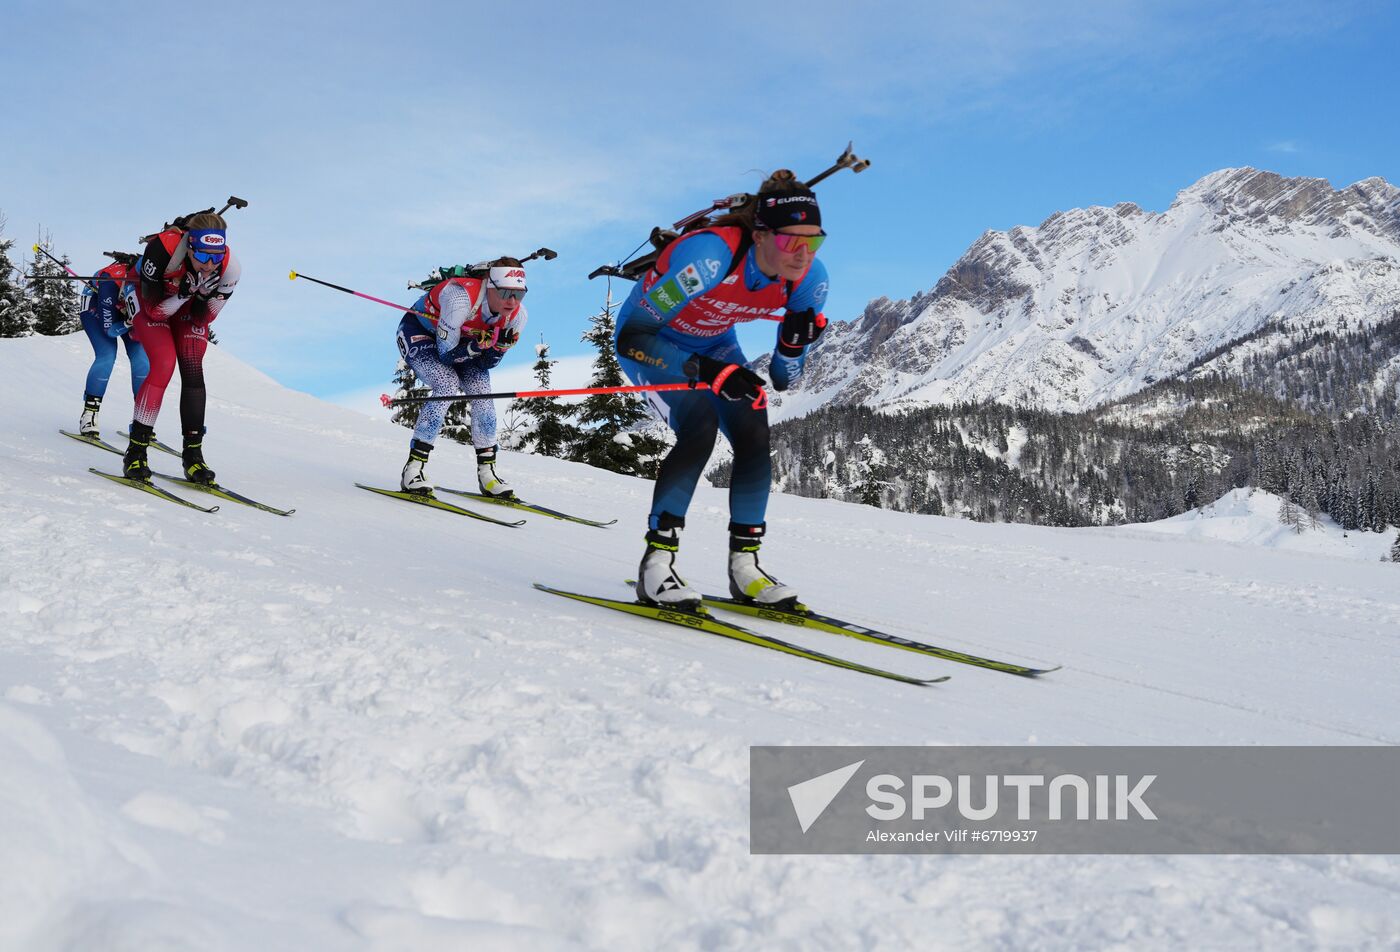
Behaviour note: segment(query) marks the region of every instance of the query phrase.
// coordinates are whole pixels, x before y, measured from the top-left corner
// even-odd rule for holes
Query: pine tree
[[[471,420],[469,403],[464,400],[450,402],[444,420],[444,424],[440,432],[442,436],[463,444],[471,444]]]
[[[0,338],[22,337],[33,333],[33,315],[30,300],[23,285],[19,283],[20,272],[9,256],[15,240],[0,238]],[[6,220],[0,213],[0,235],[2,237]]]
[[[856,444],[860,452],[856,466],[858,474],[852,492],[859,503],[883,508],[885,491],[889,488],[892,474],[884,453],[878,448],[867,434]]]
[[[409,397],[419,398],[429,395],[428,389],[420,385],[412,368],[401,358],[398,362],[392,381],[395,387],[394,399]],[[412,430],[416,428],[422,404],[412,403],[402,405],[394,408],[391,415],[391,421]]]
[[[1400,563],[1400,534],[1398,534],[1390,549],[1390,561],[1394,563]]]
[[[567,446],[579,437],[578,431],[570,421],[578,412],[574,406],[561,403],[556,397],[542,397],[516,401],[520,413],[525,419],[525,430],[521,438],[522,444],[532,446],[533,453],[557,458],[563,455]],[[539,389],[550,390],[552,367],[558,362],[549,358],[549,345],[542,340],[536,347],[537,361],[533,368]]]
[[[1300,492],[1298,503],[1299,511],[1299,525],[1310,530],[1319,530],[1323,527],[1320,518],[1320,506],[1315,485],[1311,480],[1306,480]]]
[[[644,402],[634,394],[592,394],[577,409],[578,434],[569,447],[569,459],[622,474],[654,477],[666,442],[655,434],[645,432],[644,425],[648,418],[648,411]],[[594,346],[598,353],[588,387],[614,387],[624,385],[623,374],[614,349],[614,322],[609,305],[590,319],[590,328],[581,336],[581,340]]]
[[[60,336],[78,331],[79,292],[75,282],[64,280],[38,280],[30,282],[35,332],[47,336]],[[67,270],[44,254],[37,254],[32,265],[32,273],[37,277],[44,277],[67,274]],[[52,237],[42,236],[38,246],[52,254]],[[71,263],[65,255],[61,260],[64,266]]]

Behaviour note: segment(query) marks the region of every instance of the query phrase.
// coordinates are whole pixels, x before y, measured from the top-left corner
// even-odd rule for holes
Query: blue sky
[[[587,272],[636,248],[654,224],[668,223],[785,165],[805,178],[826,167],[850,139],[873,166],[859,177],[844,172],[818,187],[829,238],[821,253],[833,278],[828,317],[852,320],[872,297],[905,297],[930,287],[982,231],[1038,223],[1058,209],[1129,201],[1160,211],[1177,192],[1216,168],[1247,165],[1347,184],[1375,174],[1400,183],[1400,141],[1393,95],[1400,86],[1400,3],[1199,2],[711,3],[706,5],[361,3],[115,4],[14,0],[6,4],[0,75],[10,93],[0,105],[0,210],[23,247],[41,225],[80,267],[97,267],[104,248],[136,248],[134,239],[173,215],[239,195],[252,203],[231,217],[230,242],[244,262],[244,281],[215,327],[224,346],[285,384],[326,397],[383,389],[395,367],[394,311],[303,282],[288,282],[289,268],[408,304],[406,285],[433,265],[552,247],[560,258],[531,268],[529,344],[543,334],[566,363],[555,373],[558,386],[584,385],[587,359],[578,337],[606,292]],[[506,382],[523,383],[534,353],[523,346],[502,365]],[[771,346],[771,324],[742,332],[751,357]]]

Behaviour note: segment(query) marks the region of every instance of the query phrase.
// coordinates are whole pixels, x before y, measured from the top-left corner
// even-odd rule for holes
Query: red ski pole
[[[465,394],[394,398],[381,393],[381,404],[387,408],[396,406],[434,402],[513,398],[522,399],[599,394],[612,394],[693,390],[708,391],[713,388],[707,383],[693,380],[682,383],[642,385],[506,392],[463,395]],[[754,409],[764,409],[767,405],[767,390],[761,387],[752,404]]]
[[[533,398],[585,395],[675,391],[680,390],[710,390],[709,384],[697,381],[680,383],[546,390],[503,392],[466,395],[462,394],[415,397],[392,398],[386,394],[381,394],[380,401],[385,407],[432,402],[514,398],[524,399]]]

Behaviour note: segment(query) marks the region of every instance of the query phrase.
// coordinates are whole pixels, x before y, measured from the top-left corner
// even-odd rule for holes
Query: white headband
[[[489,280],[491,285],[499,289],[511,289],[526,290],[526,276],[524,268],[519,266],[490,267]]]

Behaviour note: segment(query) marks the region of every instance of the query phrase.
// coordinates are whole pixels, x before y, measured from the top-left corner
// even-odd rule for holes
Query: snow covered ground
[[[1347,532],[1325,514],[1319,514],[1314,525],[1306,511],[1296,511],[1296,525],[1282,524],[1280,516],[1283,499],[1271,493],[1246,488],[1233,490],[1214,502],[1178,516],[1152,523],[1121,528],[1122,532],[1153,532],[1212,543],[1227,543],[1253,547],[1264,547],[1294,552],[1377,561],[1388,555],[1396,537],[1395,530],[1382,534],[1367,532]]]
[[[936,688],[903,686],[567,602],[531,589],[531,581],[625,596],[620,580],[635,570],[651,484],[549,459],[506,455],[502,472],[537,502],[621,522],[606,531],[537,518],[513,530],[373,497],[352,482],[394,483],[406,451],[405,430],[285,389],[215,347],[206,366],[212,397],[205,453],[225,484],[299,512],[286,520],[228,503],[214,516],[188,511],[87,474],[118,459],[58,435],[76,424],[89,349],[77,336],[0,343],[0,950],[272,950],[1037,948],[1393,948],[1400,944],[1400,864],[1394,857],[755,857],[748,854],[748,747],[752,744],[1390,744],[1399,741],[1400,565],[1145,529],[1067,530],[961,522],[788,496],[774,498],[764,562],[825,610],[954,648],[1066,668],[1033,682],[823,635],[783,634],[830,652],[913,673],[954,675]],[[680,564],[705,589],[723,585],[725,494],[700,490]],[[448,443],[435,452],[429,473],[445,486],[470,483],[471,451]],[[110,436],[130,418],[120,366],[101,419]],[[177,437],[174,387],[157,433]]]

